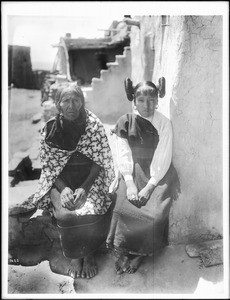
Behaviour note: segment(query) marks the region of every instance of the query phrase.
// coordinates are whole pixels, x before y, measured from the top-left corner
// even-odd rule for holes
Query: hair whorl
[[[124,81],[125,89],[127,97],[129,101],[133,101],[134,97],[134,90],[132,82],[129,78],[126,78]]]

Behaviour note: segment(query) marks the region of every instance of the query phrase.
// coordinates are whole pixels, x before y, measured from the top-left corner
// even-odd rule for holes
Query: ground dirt
[[[206,268],[201,265],[199,258],[190,258],[185,251],[185,245],[169,245],[162,253],[155,257],[147,257],[136,273],[117,275],[114,268],[114,258],[113,254],[105,249],[97,254],[96,258],[98,267],[98,275],[91,279],[73,279],[70,277],[54,273],[50,268],[49,261],[45,260],[38,264],[32,266],[8,265],[8,280],[5,288],[8,298],[14,298],[18,295],[31,299],[39,298],[43,295],[59,297],[64,293],[67,297],[78,298],[90,297],[97,298],[116,298],[121,299],[122,295],[125,297],[146,298],[152,297],[152,295],[165,295],[166,299],[172,297],[178,294],[178,298],[193,296],[202,297],[204,298],[209,296],[221,298],[224,292],[223,279],[223,265]],[[26,151],[32,144],[41,126],[40,122],[36,124],[31,124],[31,118],[36,114],[42,110],[40,103],[40,91],[25,90],[19,89],[12,89],[9,114],[9,159],[18,151]],[[25,187],[21,191],[21,196],[29,195],[36,186],[36,181],[27,182],[23,182],[14,188],[9,188],[12,194],[20,196],[20,187]],[[112,144],[112,152],[115,158],[115,150],[113,137],[109,133],[113,126],[105,124],[109,139]],[[14,197],[10,200],[15,201]]]

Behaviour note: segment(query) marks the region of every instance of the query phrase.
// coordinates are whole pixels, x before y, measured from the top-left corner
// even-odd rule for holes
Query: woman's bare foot
[[[97,268],[94,256],[92,255],[90,255],[83,258],[83,268],[81,274],[81,278],[86,278],[88,279],[94,277],[97,273]]]
[[[125,269],[129,266],[129,262],[128,257],[124,255],[120,255],[116,261],[115,262],[115,269],[118,275],[119,275],[123,273],[124,273],[124,269]]]
[[[68,272],[69,276],[71,276],[73,278],[77,278],[81,277],[81,276],[83,261],[82,259],[72,259],[70,264],[69,267]]]
[[[137,256],[129,261],[129,265],[124,269],[123,268],[124,272],[131,274],[133,274],[139,267],[142,262],[144,257],[142,256]]]

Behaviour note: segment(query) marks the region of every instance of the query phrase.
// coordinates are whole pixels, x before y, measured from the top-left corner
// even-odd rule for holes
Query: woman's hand
[[[127,182],[126,180],[127,192],[127,198],[129,202],[137,207],[138,207],[139,203],[138,198],[138,191],[136,186],[134,182],[132,181],[134,180],[128,180]]]
[[[69,187],[65,187],[62,191],[60,196],[61,200],[61,203],[63,207],[69,209],[69,210],[73,210],[75,206],[74,203],[74,197],[73,192]]]
[[[75,209],[80,209],[85,203],[87,199],[87,194],[84,188],[80,187],[81,188],[76,189],[74,193],[74,203]]]
[[[152,193],[155,188],[155,185],[148,183],[138,194],[138,195],[140,206],[142,206],[146,205],[146,204],[150,197]]]

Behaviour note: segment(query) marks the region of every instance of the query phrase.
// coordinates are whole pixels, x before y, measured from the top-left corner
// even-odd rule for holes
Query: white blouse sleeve
[[[150,167],[150,173],[151,179],[150,177],[149,183],[154,184],[152,185],[157,185],[158,183],[164,176],[168,170],[170,166],[172,158],[172,128],[171,121],[169,121],[165,123],[161,127],[158,132],[159,136],[159,141],[152,160]]]
[[[120,171],[123,176],[125,181],[129,180],[133,180],[132,171],[133,173],[133,162],[132,153],[127,140],[123,138],[117,136],[116,138],[117,142],[116,144],[117,146],[117,160],[118,170]]]

